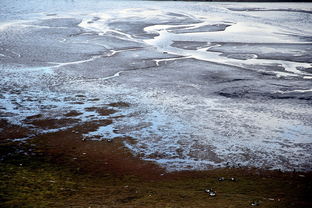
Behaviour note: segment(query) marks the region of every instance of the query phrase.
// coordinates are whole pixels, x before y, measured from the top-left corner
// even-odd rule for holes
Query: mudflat
[[[311,185],[312,115],[311,101],[312,92],[311,33],[312,7],[311,3],[236,3],[125,1],[56,1],[52,4],[47,1],[4,1],[0,4],[0,28],[0,84],[1,206],[12,207],[133,207],[244,207],[252,206],[273,207],[311,207]],[[210,196],[215,191],[217,196]]]

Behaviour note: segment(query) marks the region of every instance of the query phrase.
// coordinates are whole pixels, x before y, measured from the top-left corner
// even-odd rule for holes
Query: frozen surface
[[[48,4],[35,0],[25,2],[2,0],[0,7],[0,118],[35,130],[37,135],[71,128],[72,123],[47,129],[34,126],[29,120],[39,115],[47,119],[63,119],[68,112],[79,112],[73,117],[80,122],[96,121],[109,118],[112,122],[84,135],[88,139],[112,139],[125,136],[134,138],[137,143],[124,143],[134,153],[147,160],[155,161],[170,171],[186,169],[205,169],[235,165],[288,170],[296,169],[311,170],[312,158],[312,25],[312,3],[295,4],[177,2],[127,1],[72,1],[58,0]],[[104,108],[115,112],[107,115],[89,109]],[[127,107],[109,105],[117,102],[130,103]]]

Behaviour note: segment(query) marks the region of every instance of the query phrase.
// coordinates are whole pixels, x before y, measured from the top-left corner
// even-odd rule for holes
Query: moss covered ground
[[[22,142],[2,141],[0,148],[1,153],[0,174],[0,207],[112,207],[208,207],[221,208],[228,207],[252,207],[252,203],[259,207],[285,208],[292,207],[312,207],[311,195],[312,191],[312,178],[311,173],[284,173],[277,171],[267,171],[255,169],[239,168],[229,168],[206,171],[167,173],[160,170],[154,174],[149,172],[137,173],[126,169],[110,168],[103,169],[99,172],[89,171],[82,158],[77,164],[63,158],[69,158],[69,154],[51,153],[47,154],[47,148],[33,143],[37,140],[32,142]],[[213,189],[218,194],[213,198],[206,193],[204,189]],[[220,177],[224,176],[225,180],[219,181]],[[235,181],[227,180],[234,177]]]

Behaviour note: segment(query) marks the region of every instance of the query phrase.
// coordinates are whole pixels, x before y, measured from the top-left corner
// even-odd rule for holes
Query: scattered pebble
[[[216,196],[216,192],[211,189],[205,189],[205,192],[209,194],[209,196],[213,197]]]
[[[211,189],[205,189],[206,194],[207,193],[210,193],[211,191]]]
[[[209,196],[213,197],[216,196],[216,192],[213,191],[209,193]]]
[[[219,181],[225,181],[226,180],[233,181],[233,182],[237,181],[237,179],[233,177],[227,179],[223,177],[219,177],[218,180]]]
[[[259,206],[259,202],[255,201],[251,203],[251,206]]]
[[[233,177],[229,179],[232,181],[237,181],[236,178]]]

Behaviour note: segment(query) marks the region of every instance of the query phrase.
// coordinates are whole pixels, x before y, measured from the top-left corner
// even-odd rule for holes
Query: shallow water
[[[70,126],[48,130],[27,124],[27,117],[41,113],[46,118],[62,118],[67,112],[74,110],[83,113],[75,117],[82,122],[116,117],[111,125],[101,127],[96,131],[84,135],[89,139],[111,139],[122,136],[130,136],[136,140],[136,144],[124,143],[127,147],[144,159],[155,161],[169,170],[194,169],[206,169],[231,165],[253,166],[262,168],[291,170],[295,169],[311,170],[312,126],[312,61],[312,3],[225,3],[138,1],[1,1],[0,6],[0,101],[1,105],[0,116],[15,124],[24,125],[36,130],[38,134],[61,130]],[[130,108],[112,107],[118,112],[107,117],[87,110],[89,108],[103,106],[120,101],[130,103]]]

